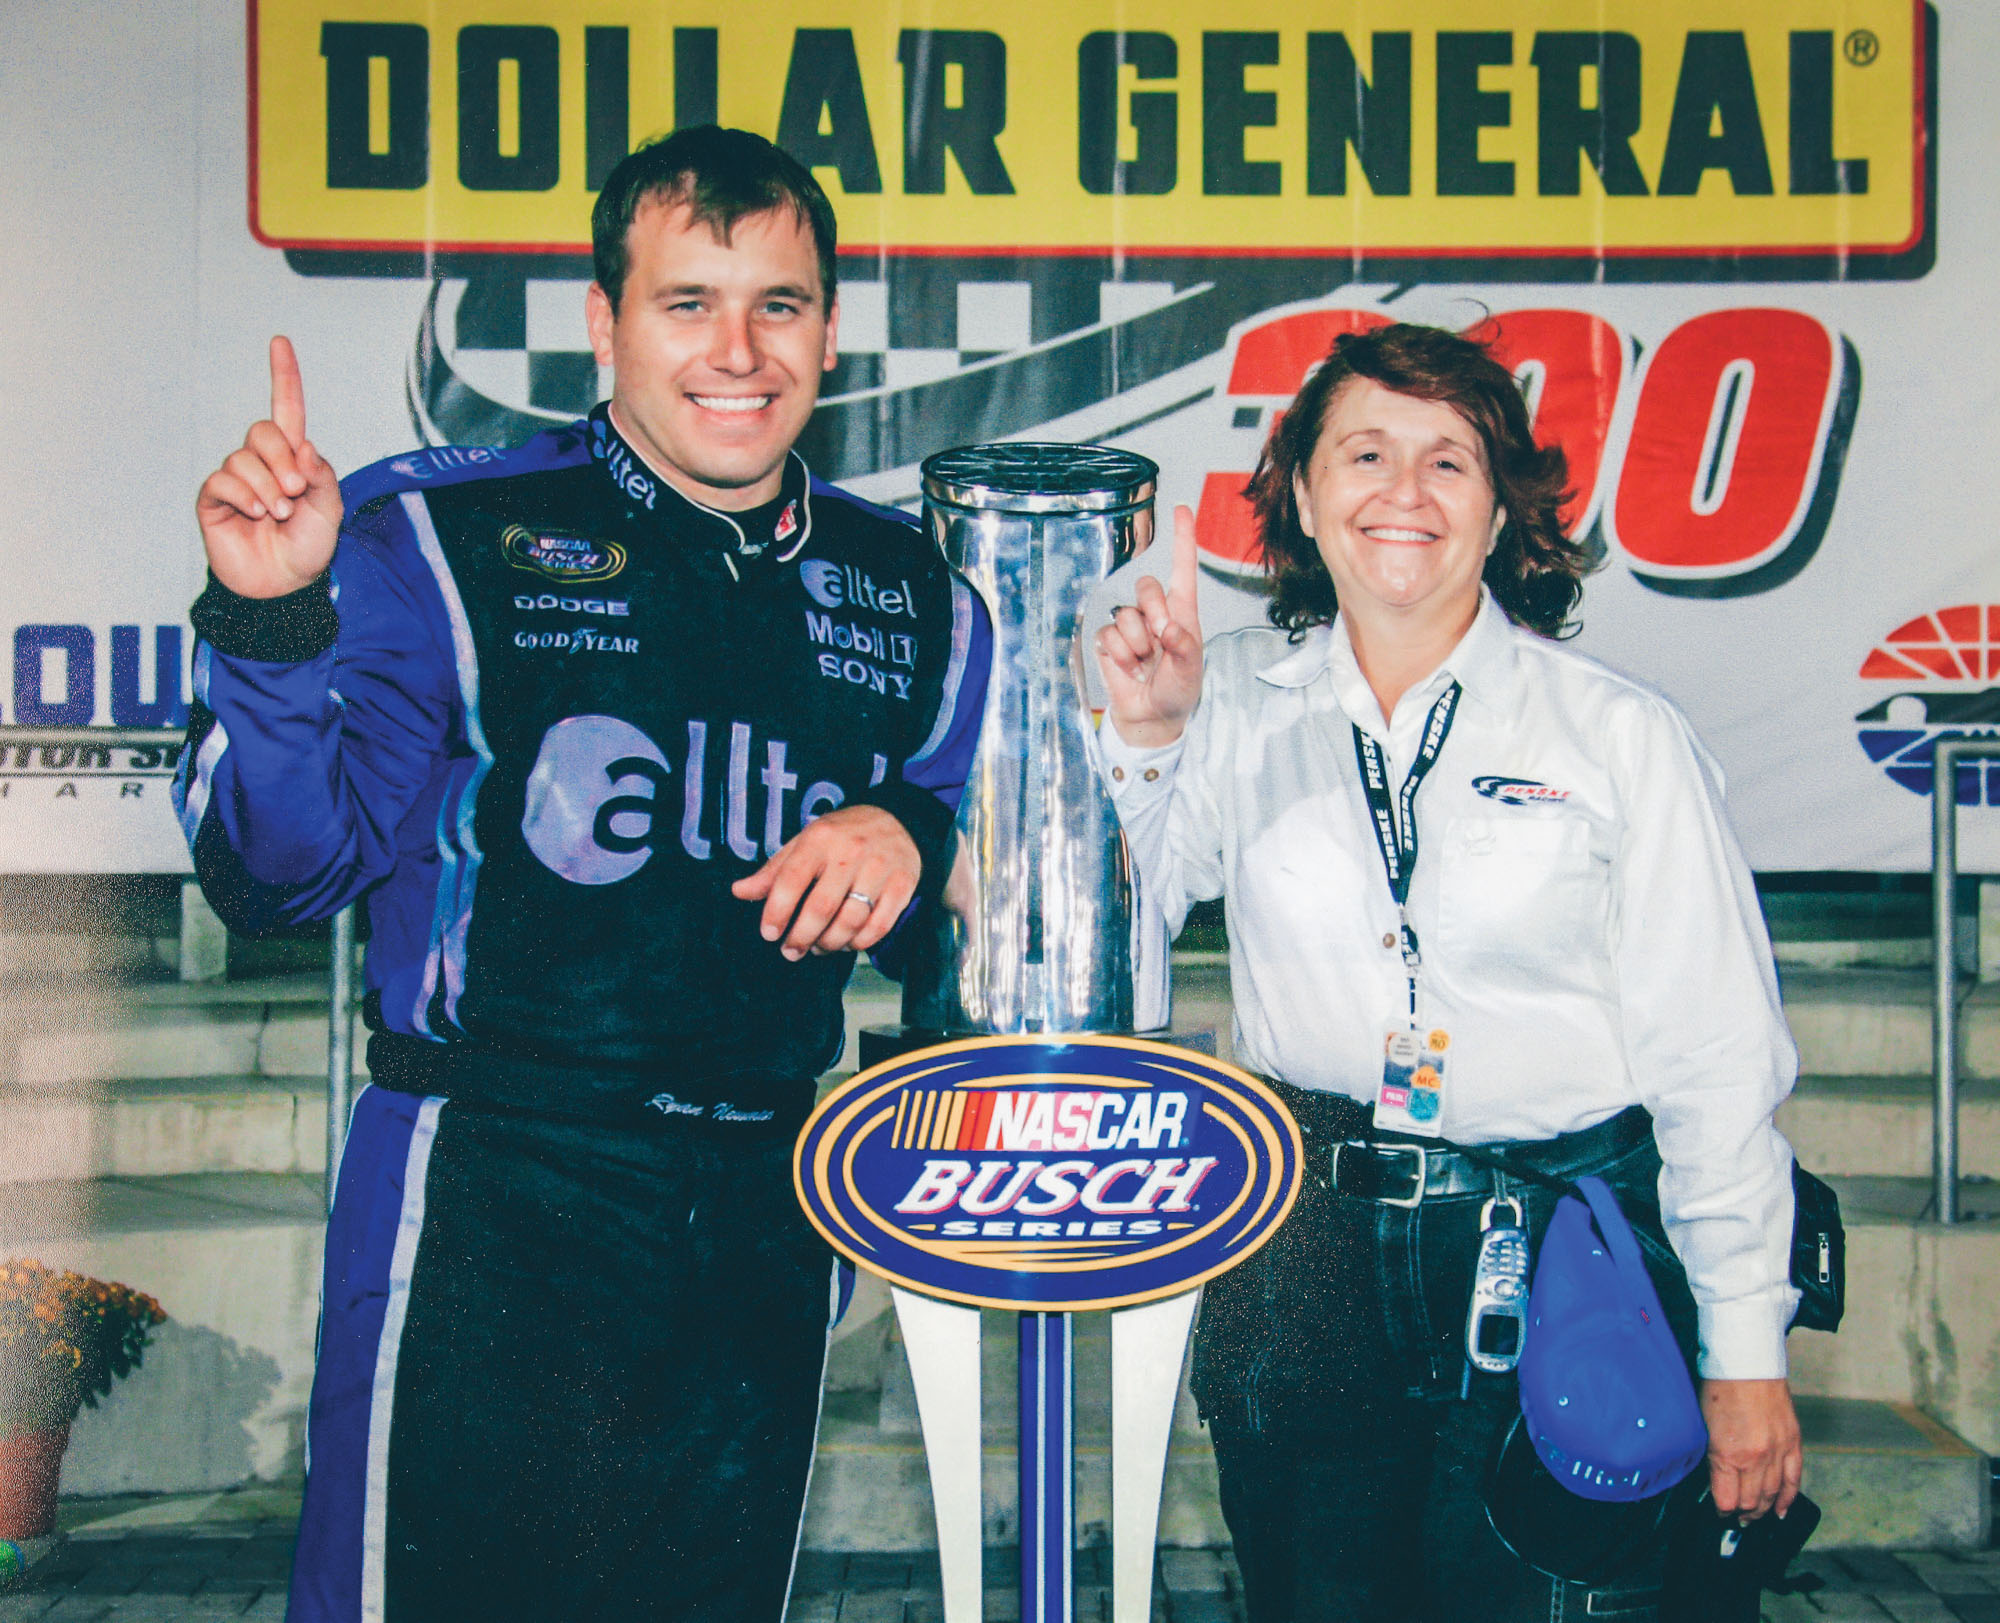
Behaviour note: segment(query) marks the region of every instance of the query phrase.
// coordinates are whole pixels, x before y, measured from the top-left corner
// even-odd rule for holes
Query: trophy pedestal
[[[1167,922],[1142,894],[1103,771],[1084,674],[1094,633],[1083,614],[1096,586],[1149,543],[1157,466],[1133,453],[1098,447],[1009,443],[949,450],[924,462],[925,529],[987,611],[994,640],[979,742],[956,813],[954,852],[936,901],[910,921],[899,1023],[865,1027],[858,1042],[860,1074],[822,1103],[800,1144],[798,1168],[816,1225],[837,1249],[890,1279],[930,1469],[947,1623],[978,1623],[982,1611],[980,1306],[1018,1313],[1021,1623],[1074,1623],[1074,1311],[1111,1311],[1113,1623],[1148,1623],[1156,1528],[1175,1400],[1199,1283],[1228,1261],[1187,1266],[1211,1242],[1229,1246],[1290,1208],[1264,1159],[1273,1148],[1289,1156],[1282,1180],[1295,1187],[1297,1155],[1268,1125],[1256,1080],[1213,1066],[1215,1028],[1173,1026]],[[1264,1192],[1247,1224],[1231,1204],[1197,1209],[1204,1180],[1231,1156]],[[1088,1143],[1054,1157],[1056,1098],[1089,1116]]]

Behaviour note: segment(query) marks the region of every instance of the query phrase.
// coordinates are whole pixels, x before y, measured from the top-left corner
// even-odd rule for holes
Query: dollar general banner
[[[604,0],[199,0],[149,4],[16,19],[16,111],[0,153],[26,252],[7,292],[5,460],[0,678],[0,868],[125,870],[184,864],[157,782],[134,766],[185,710],[186,605],[200,581],[190,493],[263,407],[265,336],[282,329],[300,343],[313,437],[343,469],[420,444],[510,443],[585,409],[604,388],[582,328],[590,201],[612,163],[649,134],[715,119],[768,133],[815,169],[841,216],[841,357],[803,447],[818,470],[885,502],[914,502],[918,461],[946,445],[1006,436],[1106,440],[1157,458],[1164,499],[1196,506],[1211,630],[1259,618],[1257,555],[1240,489],[1273,422],[1335,333],[1404,318],[1477,328],[1510,363],[1575,474],[1567,520],[1604,558],[1586,593],[1581,647],[1671,692],[1720,756],[1749,855],[1760,869],[1914,869],[1927,864],[1929,753],[1940,736],[2000,733],[2000,577],[1981,485],[2000,424],[1988,267],[2000,256],[2000,204],[1985,172],[1999,143],[2000,12],[1975,0],[1781,0],[1753,9],[1723,0],[1118,0],[810,1],[775,9]],[[2000,871],[2000,769],[1966,767],[1958,785],[1967,862]]]
[[[961,1],[924,20],[862,0],[744,15],[741,8],[538,0],[497,10],[491,0],[316,6],[276,0],[253,9],[254,228],[264,241],[291,248],[467,247],[563,253],[588,249],[587,218],[578,203],[624,151],[631,133],[719,119],[770,133],[827,179],[849,240],[894,252],[1302,254],[1352,259],[1862,257],[1908,275],[1925,227],[1926,13],[1903,0],[1768,7],[1751,27],[1738,0],[1549,0],[1322,6],[1267,0],[1220,9],[1211,1]]]

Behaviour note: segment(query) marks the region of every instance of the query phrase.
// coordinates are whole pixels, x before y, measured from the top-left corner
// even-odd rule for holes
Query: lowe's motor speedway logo
[[[839,1252],[891,1281],[933,1297],[1012,1310],[1066,1311],[1131,1305],[1180,1292],[1243,1261],[1269,1238],[1288,1214],[1300,1188],[1302,1151],[1297,1126],[1268,1087],[1242,1071],[1183,1050],[1128,1038],[1079,1036],[1062,1039],[995,1036],[912,1052],[862,1073],[823,1100],[801,1134],[795,1154],[795,1184],[810,1221]]]
[[[1858,675],[1873,688],[1890,690],[1856,714],[1860,746],[1893,782],[1916,794],[1930,795],[1936,745],[1946,738],[2000,739],[2000,605],[1961,604],[1916,617],[1897,627],[1865,657]],[[2000,761],[1972,760],[1957,765],[1956,800],[1959,805],[2000,805]]]

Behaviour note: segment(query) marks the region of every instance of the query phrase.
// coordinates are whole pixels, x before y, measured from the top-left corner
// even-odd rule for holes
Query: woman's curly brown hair
[[[1483,571],[1484,581],[1511,620],[1549,637],[1563,635],[1581,594],[1581,581],[1590,564],[1586,547],[1566,537],[1557,512],[1567,493],[1568,464],[1560,447],[1536,445],[1523,393],[1509,373],[1481,344],[1445,329],[1397,323],[1364,334],[1342,333],[1273,431],[1247,488],[1274,591],[1267,612],[1272,623],[1299,636],[1310,626],[1332,622],[1338,606],[1336,592],[1316,542],[1300,527],[1294,480],[1303,482],[1337,390],[1353,377],[1368,378],[1394,392],[1451,406],[1478,433],[1490,481],[1507,520]]]

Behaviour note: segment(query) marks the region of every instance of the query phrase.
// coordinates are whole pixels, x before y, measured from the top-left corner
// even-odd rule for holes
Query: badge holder
[[[1399,793],[1391,795],[1389,762],[1380,744],[1357,724],[1351,726],[1362,788],[1389,892],[1397,911],[1397,932],[1383,944],[1400,946],[1407,977],[1407,1016],[1390,1021],[1385,1032],[1383,1068],[1371,1117],[1375,1130],[1435,1138],[1443,1137],[1445,1077],[1450,1038],[1446,1029],[1419,1024],[1422,949],[1409,913],[1410,888],[1420,851],[1416,811],[1417,795],[1445,745],[1462,689],[1454,680],[1432,704],[1419,748]]]
[[[1422,1032],[1395,1021],[1385,1031],[1383,1075],[1371,1117],[1374,1129],[1435,1138],[1442,1136],[1444,1092],[1450,1037],[1441,1027]]]

